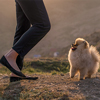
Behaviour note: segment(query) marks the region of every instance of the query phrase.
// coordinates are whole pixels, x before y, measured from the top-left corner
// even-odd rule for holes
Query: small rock
[[[62,74],[61,72],[61,76],[64,76],[63,72]]]

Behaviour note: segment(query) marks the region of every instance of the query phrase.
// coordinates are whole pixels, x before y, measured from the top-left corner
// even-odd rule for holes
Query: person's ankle
[[[15,50],[11,49],[10,48],[9,52],[7,52],[4,56],[7,58],[17,59],[18,54]]]

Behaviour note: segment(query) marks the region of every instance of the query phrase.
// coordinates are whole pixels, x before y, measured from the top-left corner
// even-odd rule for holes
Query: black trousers
[[[16,11],[17,23],[16,32],[14,38],[14,43],[12,48],[19,54],[19,56],[23,57],[38,43],[47,33],[50,29],[50,23],[47,12],[44,5],[43,0],[15,0],[16,2]]]

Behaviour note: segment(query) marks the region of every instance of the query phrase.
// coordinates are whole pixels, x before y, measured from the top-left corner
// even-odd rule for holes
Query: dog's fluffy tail
[[[95,61],[100,62],[100,54],[99,53],[94,46],[91,46],[90,48],[91,54]]]

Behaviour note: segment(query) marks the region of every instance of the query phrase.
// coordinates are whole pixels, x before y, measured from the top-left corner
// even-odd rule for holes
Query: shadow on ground
[[[4,92],[2,98],[5,100],[20,100],[20,94],[24,87],[21,86],[20,81],[16,82],[10,83],[9,84],[4,90]]]

